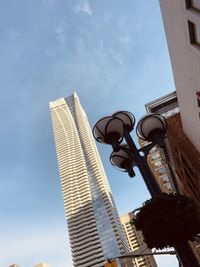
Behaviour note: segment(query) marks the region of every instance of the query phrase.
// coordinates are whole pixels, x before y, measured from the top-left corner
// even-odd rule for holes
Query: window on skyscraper
[[[152,154],[151,157],[153,160],[159,159],[160,157],[160,156],[159,152]]]
[[[162,161],[160,160],[154,162],[155,167],[159,167],[163,165]]]
[[[200,107],[200,91],[198,92],[196,92],[197,99],[198,107]]]
[[[172,188],[170,183],[166,183],[165,186],[168,190],[171,190]]]
[[[164,182],[168,182],[169,180],[168,176],[167,175],[163,175],[161,178]]]
[[[158,172],[161,174],[165,174],[166,172],[166,171],[165,167],[162,167],[158,169]]]
[[[190,40],[191,44],[192,44],[196,45],[200,47],[200,25],[197,25],[190,21],[188,21],[188,25],[189,29]]]
[[[190,8],[200,11],[200,0],[186,0],[186,7],[189,9]]]

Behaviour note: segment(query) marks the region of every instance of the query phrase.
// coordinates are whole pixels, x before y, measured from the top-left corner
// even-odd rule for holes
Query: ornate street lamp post
[[[135,176],[134,167],[137,166],[152,197],[162,193],[162,192],[157,182],[148,165],[147,158],[149,152],[156,144],[162,148],[164,145],[164,140],[166,136],[167,122],[163,116],[155,114],[149,114],[143,117],[138,123],[136,127],[136,132],[139,138],[149,142],[147,145],[139,149],[138,150],[130,134],[130,132],[134,129],[135,123],[135,117],[129,112],[125,111],[115,112],[112,116],[104,117],[96,123],[93,129],[93,135],[96,140],[101,143],[111,145],[113,149],[113,151],[110,156],[111,164],[120,170],[127,172],[130,177]],[[192,252],[188,242],[182,242],[174,246],[181,262],[184,267],[200,267]]]

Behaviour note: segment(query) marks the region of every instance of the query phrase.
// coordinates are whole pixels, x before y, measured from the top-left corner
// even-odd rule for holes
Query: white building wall
[[[163,19],[169,51],[177,93],[179,103],[180,111],[184,132],[200,153],[200,115],[199,117],[200,109],[197,103],[196,91],[200,91],[200,48],[191,43],[188,26],[188,20],[195,24],[200,30],[200,11],[186,8],[186,0],[160,0],[160,3]]]

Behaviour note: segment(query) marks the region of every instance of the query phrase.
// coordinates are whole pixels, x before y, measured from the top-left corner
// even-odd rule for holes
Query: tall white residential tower
[[[98,267],[102,266],[107,258],[111,258],[121,254],[129,252],[129,246],[122,228],[112,195],[91,131],[86,115],[79,101],[77,94],[75,93],[69,97],[62,98],[50,103],[50,107],[52,119],[58,162],[65,208],[74,267]],[[127,264],[121,266],[129,266]]]

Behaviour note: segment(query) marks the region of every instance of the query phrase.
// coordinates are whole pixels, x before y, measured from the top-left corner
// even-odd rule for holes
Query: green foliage
[[[170,194],[162,193],[145,202],[143,206],[139,210],[134,220],[133,221],[137,230],[141,230],[144,236],[144,240],[147,244],[149,248],[154,248],[161,249],[167,247],[171,247],[180,242],[185,241],[193,240],[194,236],[200,232],[200,215],[192,200],[185,196],[178,194]]]

